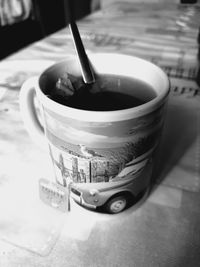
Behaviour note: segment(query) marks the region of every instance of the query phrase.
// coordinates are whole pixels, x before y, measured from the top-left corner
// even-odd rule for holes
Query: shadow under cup
[[[125,55],[113,54],[104,54],[100,53],[88,56],[92,65],[97,75],[117,75],[130,78],[134,78],[147,84],[154,89],[156,96],[151,100],[137,107],[113,111],[94,111],[82,110],[62,105],[54,101],[47,97],[48,91],[65,72],[70,73],[77,77],[81,76],[80,69],[78,64],[76,58],[70,58],[65,61],[56,64],[46,70],[39,78],[39,84],[36,88],[36,92],[41,104],[43,113],[45,133],[49,145],[49,149],[55,172],[56,181],[64,186],[69,182],[76,186],[76,191],[84,204],[95,206],[101,206],[114,196],[124,193],[129,195],[136,196],[149,185],[150,181],[153,159],[152,155],[159,141],[164,121],[164,116],[166,104],[170,86],[168,77],[160,68],[149,62],[135,57]],[[128,95],[135,94],[130,89]],[[90,193],[94,188],[96,193]]]

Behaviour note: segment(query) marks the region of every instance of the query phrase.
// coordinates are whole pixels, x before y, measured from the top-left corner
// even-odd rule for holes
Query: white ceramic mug
[[[113,111],[94,111],[82,110],[66,106],[53,101],[44,93],[52,83],[56,83],[57,79],[66,71],[76,76],[81,76],[79,65],[75,56],[55,64],[47,69],[38,77],[30,79],[23,84],[20,94],[20,107],[25,125],[32,138],[41,146],[48,144],[50,154],[55,171],[56,181],[64,186],[70,181],[72,197],[85,206],[93,207],[104,206],[110,213],[118,213],[126,207],[129,199],[135,197],[149,187],[153,163],[152,156],[159,141],[163,125],[165,109],[170,87],[168,76],[158,67],[147,61],[132,56],[106,53],[89,54],[89,58],[97,75],[111,74],[138,79],[146,83],[155,90],[156,96],[148,102],[136,107]],[[38,119],[38,112],[35,107],[34,102],[35,91],[39,101],[42,120]]]

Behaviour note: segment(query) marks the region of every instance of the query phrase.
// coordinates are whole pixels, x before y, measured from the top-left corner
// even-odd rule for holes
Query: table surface
[[[22,121],[19,108],[19,93],[22,83],[29,77],[40,74],[46,67],[75,53],[73,45],[68,28],[59,31],[40,41],[35,43],[5,59],[0,62],[0,125],[0,164],[1,168],[0,177],[0,267],[65,266],[132,266],[153,266],[182,266],[197,267],[200,261],[200,151],[200,97],[199,88],[196,81],[199,66],[198,41],[198,31],[200,24],[200,5],[190,5],[147,3],[136,3],[115,1],[104,9],[94,13],[78,22],[83,41],[88,53],[104,51],[134,55],[151,61],[163,68],[169,76],[171,81],[171,90],[166,122],[161,144],[156,168],[154,174],[155,184],[151,193],[138,203],[122,213],[117,215],[110,215],[89,211],[72,202],[72,208],[70,213],[63,213],[44,204],[39,198],[39,179],[43,177],[54,181],[53,174],[49,157],[43,149],[35,145],[27,134]]]

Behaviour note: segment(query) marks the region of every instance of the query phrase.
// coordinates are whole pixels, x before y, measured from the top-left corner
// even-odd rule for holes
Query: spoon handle
[[[80,65],[83,78],[84,82],[87,83],[93,83],[95,82],[95,78],[92,70],[86,53],[80,36],[78,28],[75,22],[71,20],[69,24],[69,28],[73,37],[73,40],[74,44],[78,57]]]

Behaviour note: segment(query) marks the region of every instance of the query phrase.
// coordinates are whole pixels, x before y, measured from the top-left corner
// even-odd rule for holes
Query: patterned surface
[[[57,214],[37,199],[37,183],[39,178],[44,177],[53,179],[48,159],[43,151],[32,143],[25,130],[20,116],[18,98],[19,90],[22,83],[27,77],[38,75],[41,71],[54,62],[61,60],[74,53],[73,45],[68,29],[64,29],[0,62],[0,125],[0,164],[1,168],[0,181],[1,200],[0,211],[0,267],[27,266],[52,266],[153,266],[197,266],[200,260],[200,238],[199,234],[200,216],[199,206],[200,202],[200,104],[199,90],[195,81],[198,69],[198,49],[197,36],[200,23],[200,9],[198,5],[193,6],[172,4],[134,4],[130,1],[116,2],[79,22],[79,26],[86,48],[91,52],[106,51],[119,52],[139,56],[154,62],[166,70],[171,78],[172,87],[167,115],[167,119],[154,176],[156,183],[149,197],[121,214],[114,216],[100,214],[86,210],[72,203],[72,211],[68,214]],[[52,239],[52,230],[55,234]],[[47,223],[46,231],[43,230]]]

